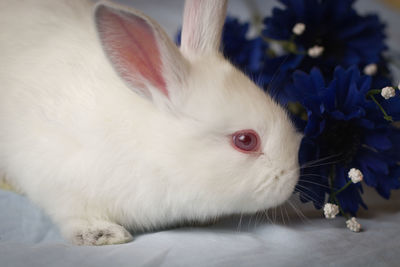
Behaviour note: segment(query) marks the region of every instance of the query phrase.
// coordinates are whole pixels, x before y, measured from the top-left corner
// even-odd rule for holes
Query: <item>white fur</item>
[[[207,54],[194,50],[187,56],[189,67],[182,76],[184,83],[172,85],[174,79],[169,79],[169,88],[179,96],[169,104],[170,108],[166,109],[156,101],[152,102],[134,93],[114,70],[104,53],[97,36],[95,24],[91,15],[93,7],[90,1],[76,0],[1,0],[0,8],[0,169],[10,182],[43,208],[59,226],[66,238],[77,244],[90,245],[121,243],[132,239],[125,230],[152,229],[186,221],[203,221],[227,214],[254,212],[278,205],[290,196],[299,176],[297,154],[300,138],[283,110],[216,51]],[[229,134],[241,129],[254,129],[260,134],[262,141],[262,155],[242,154],[231,147]],[[153,24],[154,30],[161,31],[159,25]],[[219,25],[224,19],[218,18]]]
[[[182,31],[182,41],[181,48],[183,53],[187,56],[191,56],[195,53],[201,51],[202,54],[213,53],[219,49],[220,45],[222,30],[226,15],[227,0],[187,0],[185,3]]]

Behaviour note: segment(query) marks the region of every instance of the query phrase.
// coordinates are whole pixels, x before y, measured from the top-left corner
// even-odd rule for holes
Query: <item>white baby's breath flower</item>
[[[346,221],[346,225],[348,229],[354,232],[360,232],[361,228],[361,226],[357,221],[355,217],[352,217],[352,218]]]
[[[367,75],[372,76],[376,74],[378,70],[378,66],[374,63],[373,63],[366,65],[364,68],[363,72]]]
[[[316,45],[308,49],[308,55],[313,58],[315,58],[319,57],[323,54],[324,50],[324,47]]]
[[[353,183],[357,183],[362,181],[363,180],[363,176],[362,172],[359,169],[353,168],[348,172],[348,177],[350,178]]]
[[[388,86],[388,87],[383,88],[381,92],[382,97],[386,99],[387,100],[395,96],[396,95],[395,90],[393,87]]]
[[[330,219],[332,219],[336,217],[336,216],[339,212],[339,207],[337,205],[330,203],[326,203],[323,208],[324,212],[325,218]]]
[[[292,31],[295,35],[299,35],[298,36],[303,34],[306,28],[306,25],[303,23],[296,23],[292,30]]]

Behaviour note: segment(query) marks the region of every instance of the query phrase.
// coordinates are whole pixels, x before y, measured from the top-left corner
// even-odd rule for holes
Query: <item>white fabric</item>
[[[0,267],[33,266],[55,266],[59,267],[68,266],[130,266],[169,266],[173,267],[184,266],[340,266],[400,266],[400,192],[396,192],[390,202],[377,198],[376,193],[371,193],[367,200],[371,210],[365,212],[361,212],[358,219],[364,230],[360,233],[354,233],[345,228],[345,218],[329,220],[323,218],[322,211],[315,211],[309,205],[303,206],[306,219],[302,220],[293,211],[289,212],[289,223],[284,209],[284,224],[278,209],[276,223],[269,222],[261,216],[225,218],[213,226],[192,226],[137,235],[134,241],[128,244],[98,247],[82,247],[74,246],[63,240],[57,229],[41,211],[24,197],[10,192],[0,191]],[[269,217],[273,220],[273,211]]]

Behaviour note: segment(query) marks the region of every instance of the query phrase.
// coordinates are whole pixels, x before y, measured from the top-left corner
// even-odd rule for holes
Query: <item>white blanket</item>
[[[350,266],[400,266],[400,191],[396,192],[389,202],[376,197],[376,193],[370,191],[367,203],[371,206],[368,212],[361,212],[359,220],[364,230],[360,233],[350,232],[345,226],[345,218],[337,218],[333,220],[324,219],[321,211],[315,211],[309,206],[303,206],[303,211],[307,219],[302,220],[289,208],[289,221],[283,208],[285,222],[282,220],[279,209],[275,224],[262,217],[237,217],[227,218],[212,226],[187,227],[142,234],[136,236],[134,241],[128,244],[98,247],[82,247],[74,246],[63,240],[56,227],[40,209],[32,204],[24,197],[13,193],[0,190],[0,267],[30,266],[35,267],[62,266],[107,266],[130,267],[169,266],[173,267],[200,266]],[[271,212],[269,217],[273,222],[275,213]]]

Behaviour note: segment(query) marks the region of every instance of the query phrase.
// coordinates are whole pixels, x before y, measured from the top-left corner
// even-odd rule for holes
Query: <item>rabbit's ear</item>
[[[186,0],[184,13],[181,44],[181,48],[184,54],[202,54],[215,53],[219,51],[220,47],[222,31],[226,16],[227,0]]]
[[[118,74],[120,75],[133,91],[150,99],[157,104],[167,105],[169,106],[179,98],[182,94],[181,90],[188,71],[188,63],[182,55],[178,48],[168,37],[161,27],[155,21],[135,9],[130,9],[108,2],[98,4],[95,10],[95,17],[98,33],[105,52]]]

